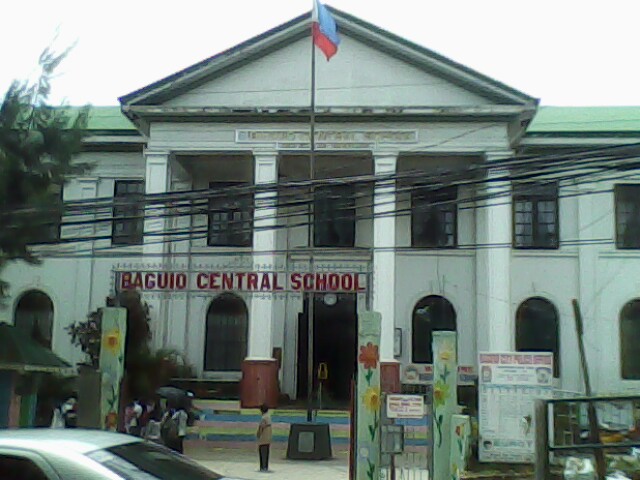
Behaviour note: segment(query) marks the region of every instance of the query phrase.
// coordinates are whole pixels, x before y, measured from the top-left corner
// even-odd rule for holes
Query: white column
[[[510,302],[510,287],[512,228],[511,184],[508,170],[497,168],[491,168],[491,162],[512,156],[510,151],[486,152],[486,163],[489,168],[485,181],[484,187],[477,190],[479,196],[488,198],[477,203],[476,216],[476,236],[478,245],[476,251],[477,343],[478,351],[512,351],[515,346],[514,338],[515,334]]]
[[[167,347],[176,349],[186,355],[190,363],[196,365],[201,361],[201,357],[193,358],[189,355],[191,351],[200,351],[201,345],[193,346],[189,349],[188,338],[191,312],[190,307],[191,296],[189,290],[168,300],[167,330]],[[190,236],[182,234],[176,237],[176,241],[169,243],[167,251],[170,255],[171,265],[174,270],[183,271],[192,271],[190,260],[191,242]],[[192,222],[191,207],[185,201],[171,209],[173,215],[167,223],[171,228],[181,232],[187,232],[192,231]],[[192,181],[186,177],[186,171],[179,176],[174,162],[171,169],[171,192],[187,192],[192,190]]]
[[[276,220],[277,208],[275,204],[277,197],[276,187],[278,178],[277,152],[254,152],[255,183],[258,190],[255,197],[253,245],[253,271],[275,271],[276,229]],[[268,293],[263,294],[255,293],[251,300],[251,304],[249,321],[248,358],[252,360],[272,358],[272,336],[274,317],[274,302],[272,294]],[[269,187],[268,191],[260,191],[264,187]]]
[[[381,329],[380,357],[383,362],[393,361],[394,330],[395,322],[395,258],[396,230],[396,200],[395,181],[389,180],[385,181],[385,177],[391,177],[396,174],[397,154],[374,154],[375,174],[378,179],[385,183],[377,183],[374,192],[374,217],[373,224],[374,240],[373,269],[373,310],[382,314]]]
[[[143,256],[143,263],[160,266],[165,264],[168,260],[165,256],[168,250],[164,234],[167,229],[168,222],[165,216],[167,210],[161,205],[151,205],[147,204],[145,210]],[[160,151],[146,150],[145,154],[146,164],[145,187],[145,194],[156,194],[168,192],[170,184],[170,153],[166,151]],[[145,299],[149,305],[153,328],[152,337],[152,343],[158,348],[165,347],[168,334],[167,319],[167,301],[157,293]]]

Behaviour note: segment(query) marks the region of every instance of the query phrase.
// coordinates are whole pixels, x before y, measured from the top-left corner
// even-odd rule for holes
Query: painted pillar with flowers
[[[120,388],[124,370],[124,362],[127,310],[123,308],[108,307],[101,309],[102,317],[101,322],[102,328],[99,366],[102,378],[101,409],[102,428],[113,431],[117,430]]]
[[[433,368],[434,376],[433,399],[433,479],[452,479],[452,471],[450,459],[451,435],[451,426],[452,416],[458,413],[457,398],[457,333],[448,331],[433,332],[433,357],[434,361]]]
[[[356,431],[355,452],[356,468],[355,472],[357,480],[378,480],[380,469],[380,406],[381,402],[380,391],[380,359],[379,350],[381,331],[381,314],[377,312],[361,312],[358,317],[358,362],[356,392]]]

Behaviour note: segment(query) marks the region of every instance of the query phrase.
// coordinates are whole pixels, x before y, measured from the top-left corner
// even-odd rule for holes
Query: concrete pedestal
[[[287,458],[297,460],[323,460],[331,458],[332,454],[329,424],[309,423],[304,424],[292,424],[290,430],[287,452]]]
[[[380,365],[381,369],[381,391],[384,393],[401,393],[400,372],[400,363],[397,361],[381,361]]]
[[[271,408],[276,408],[278,403],[279,394],[278,375],[278,367],[276,359],[245,359],[242,365],[242,377],[240,387],[241,408],[257,408],[264,404]]]

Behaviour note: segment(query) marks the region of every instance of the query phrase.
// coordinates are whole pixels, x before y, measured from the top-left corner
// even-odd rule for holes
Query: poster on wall
[[[408,364],[403,367],[402,383],[409,385],[431,385],[433,382],[433,365],[429,364]],[[477,379],[475,367],[471,366],[458,366],[458,386],[473,386]]]
[[[553,355],[549,353],[539,353],[518,352],[514,353],[479,353],[479,458],[481,462],[534,463],[535,443],[534,406],[536,399],[553,398]]]

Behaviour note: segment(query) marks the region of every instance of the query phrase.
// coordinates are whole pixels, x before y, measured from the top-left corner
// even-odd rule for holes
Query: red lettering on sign
[[[265,273],[261,275],[263,276],[262,277],[260,285],[260,290],[263,291],[267,291],[271,290],[271,285],[270,274],[266,273]]]
[[[291,286],[292,290],[297,291],[301,290],[301,274],[299,273],[294,273],[290,275]]]
[[[360,274],[356,274],[355,276],[354,289],[356,291],[361,292],[366,290],[366,287],[359,284],[360,276]]]
[[[202,290],[207,288],[207,274],[202,272],[197,274],[196,285],[198,289]]]
[[[178,273],[176,276],[175,280],[176,288],[180,290],[182,290],[186,288],[188,283],[186,274],[182,273]]]
[[[222,289],[225,290],[232,290],[233,288],[233,274],[227,273],[223,273],[222,276]]]
[[[303,282],[304,290],[307,291],[312,291],[314,287],[313,276],[313,274],[308,273],[303,275]]]
[[[353,276],[350,274],[344,274],[342,277],[341,282],[342,290],[345,291],[351,291],[353,290],[354,282]]]
[[[145,276],[145,289],[149,290],[154,289],[156,285],[155,282],[155,274],[151,273],[147,273]]]
[[[143,287],[143,281],[142,276],[140,273],[136,273],[133,275],[133,279],[132,284],[134,288],[137,288],[142,289]]]
[[[274,284],[274,288],[273,286],[274,291],[280,291],[284,290],[284,287],[280,285],[279,286],[278,280],[279,282],[279,277],[278,273],[274,273],[273,276]]]
[[[329,288],[331,291],[335,291],[339,290],[340,286],[340,280],[338,275],[336,274],[329,274],[328,277],[328,284]]]
[[[159,289],[166,289],[168,285],[168,277],[174,274],[164,273],[159,273],[158,276],[157,281],[157,285]]]
[[[235,274],[237,278],[237,287],[235,287],[239,290],[244,290],[243,280],[247,274],[242,272],[240,272]]]
[[[216,272],[209,274],[209,288],[213,290],[218,290],[220,289],[220,285],[218,284],[218,280],[220,276],[220,273]]]
[[[258,288],[258,274],[252,272],[247,274],[247,289],[250,290],[257,290]]]
[[[325,291],[327,288],[327,275],[325,274],[316,274],[316,290],[319,291]]]
[[[127,290],[131,288],[131,276],[132,276],[131,272],[124,272],[120,274],[120,277],[121,289]]]

